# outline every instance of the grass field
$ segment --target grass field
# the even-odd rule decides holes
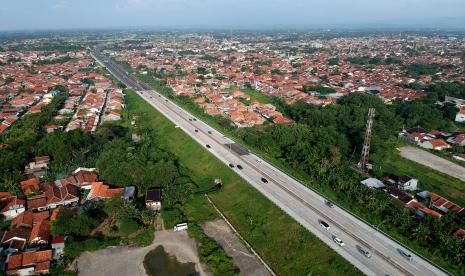
[[[439,172],[415,162],[402,157],[396,152],[385,159],[382,165],[382,172],[400,175],[408,175],[419,180],[418,184],[420,189],[428,190],[439,194],[465,207],[465,183],[453,177]]]
[[[241,91],[249,95],[250,97],[251,102],[257,101],[258,102],[263,104],[270,103],[271,101],[271,97],[262,93],[262,92],[256,90],[252,88],[244,88],[246,89],[241,89]]]
[[[211,188],[214,179],[219,177],[224,181],[224,186],[220,191],[210,194],[210,197],[243,236],[279,275],[307,275],[311,274],[326,275],[354,275],[361,274],[358,270],[328,247],[248,184],[236,174],[188,136],[182,130],[175,128],[173,124],[133,92],[129,91],[126,97],[127,108],[131,114],[139,115],[139,125],[153,128],[157,134],[157,140],[160,144],[179,158],[181,165],[187,169],[192,179],[203,189]],[[202,196],[194,196],[193,201],[185,206],[186,211],[200,220],[208,220],[213,219],[217,216]]]

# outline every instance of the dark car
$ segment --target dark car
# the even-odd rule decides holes
[[[212,134],[212,132],[210,131],[208,131],[208,134]]]
[[[235,167],[234,164],[230,163],[229,166],[229,167],[234,168]]]
[[[412,260],[412,255],[406,252],[401,249],[398,249],[398,252],[405,258],[410,261]]]
[[[237,168],[241,170],[244,168],[240,165],[237,165]]]
[[[371,253],[366,249],[365,249],[359,245],[356,245],[357,250],[365,256],[365,257],[370,258],[371,258]]]
[[[330,230],[330,228],[329,224],[322,220],[319,220],[320,227],[321,225],[324,229],[329,230]]]
[[[189,117],[189,121],[192,121],[191,117],[190,119]]]
[[[196,130],[195,128],[195,132],[198,132],[197,128]]]
[[[334,204],[333,206],[333,203],[327,200],[325,200],[325,203],[328,207],[333,208]]]
[[[165,102],[168,102],[168,100],[165,100]]]
[[[262,177],[261,180],[263,183],[268,183],[268,180]]]
[[[193,118],[194,121],[197,121],[196,118]]]
[[[211,147],[209,144],[206,144],[207,149],[208,148],[212,148]]]

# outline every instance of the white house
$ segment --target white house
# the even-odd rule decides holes
[[[0,210],[0,212],[7,220],[12,219],[16,217],[25,211],[25,200],[21,199],[18,199],[16,196],[6,199],[6,203],[4,207]]]
[[[399,179],[399,184],[398,182],[399,187],[403,190],[408,190],[413,191],[417,190],[418,180],[419,179],[412,178],[408,176],[401,176]]]
[[[148,190],[146,193],[146,207],[147,209],[156,210],[160,210],[161,208],[161,191],[159,188],[155,188],[155,189]]]
[[[455,121],[461,123],[465,122],[465,109],[460,109],[458,113],[456,114]]]

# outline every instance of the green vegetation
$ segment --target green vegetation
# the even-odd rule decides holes
[[[421,75],[434,75],[438,73],[444,69],[448,68],[448,66],[441,65],[433,63],[429,64],[425,64],[418,63],[416,64],[403,65],[405,66],[401,67],[405,70],[407,75],[413,78],[417,78]]]
[[[370,65],[389,64],[401,64],[401,62],[399,59],[392,57],[385,58],[377,57],[372,57],[364,56],[362,57],[350,57],[346,58],[346,62],[353,64],[360,65]]]
[[[270,96],[266,95],[261,92],[254,89],[250,87],[251,88],[245,88],[240,90],[250,96],[250,101],[253,102],[255,101],[264,104],[271,103],[272,98]]]
[[[71,57],[67,55],[66,56],[62,56],[58,58],[46,60],[36,61],[32,63],[35,65],[47,65],[60,63],[64,63],[72,59],[71,58]]]
[[[327,60],[327,64],[330,65],[336,65],[338,64],[340,60],[339,57],[332,57],[334,58],[330,58]]]
[[[316,91],[322,95],[330,94],[338,92],[332,88],[323,86],[319,86],[304,85],[302,90],[307,93],[312,91]]]
[[[22,178],[22,171],[27,163],[35,154],[37,143],[44,135],[42,129],[43,125],[47,124],[57,112],[64,102],[66,98],[66,93],[61,93],[53,99],[51,103],[41,109],[41,112],[24,116],[19,120],[9,129],[0,136],[0,144],[5,144],[0,151],[0,166],[2,169],[0,172],[0,191],[8,191],[16,194],[20,191],[17,184]]]
[[[193,182],[198,184],[200,190],[211,191],[214,186],[213,179],[220,177],[224,181],[224,187],[218,191],[209,193],[212,199],[239,231],[265,259],[278,274],[289,275],[304,275],[310,273],[335,275],[344,274],[357,274],[355,268],[349,264],[300,225],[245,182],[227,167],[201,146],[182,132],[133,92],[127,92],[126,102],[129,110],[141,117],[140,123],[157,130],[161,145],[178,157],[180,164],[188,170]],[[216,216],[206,201],[203,196],[196,196],[184,205],[175,207],[179,210],[163,210],[162,215],[165,220],[188,221],[190,225],[197,225]],[[169,226],[176,224],[167,222]]]

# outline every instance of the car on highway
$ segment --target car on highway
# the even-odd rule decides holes
[[[212,134],[212,132],[210,131],[208,131],[208,134]]]
[[[195,118],[192,119],[195,121],[197,121],[197,119]]]
[[[334,204],[333,206],[333,203],[327,200],[325,200],[325,203],[328,207],[333,208]]]
[[[244,168],[240,165],[237,165],[237,168],[241,170]]]
[[[208,148],[212,148],[211,147],[209,144],[206,144],[207,149]]]
[[[356,245],[357,250],[365,256],[365,257],[370,258],[371,258],[371,254],[369,250],[365,249],[359,245]]]
[[[338,237],[337,236],[333,236],[333,241],[337,244],[342,247],[343,245],[344,247],[344,242]]]
[[[195,132],[198,132],[197,128],[196,130],[195,128]]]
[[[329,224],[322,220],[319,220],[319,222],[320,226],[327,230],[330,230],[330,228]]]
[[[235,167],[234,164],[230,163],[229,162],[229,167],[234,168]]]
[[[401,256],[402,256],[408,260],[411,261],[413,257],[412,256],[412,255],[407,252],[403,251],[403,250],[399,248],[397,249]]]
[[[165,102],[168,102],[168,100],[165,100]]]
[[[268,180],[262,177],[261,180],[263,183],[268,183]]]
[[[190,119],[189,117],[189,121],[192,121],[191,117]]]

